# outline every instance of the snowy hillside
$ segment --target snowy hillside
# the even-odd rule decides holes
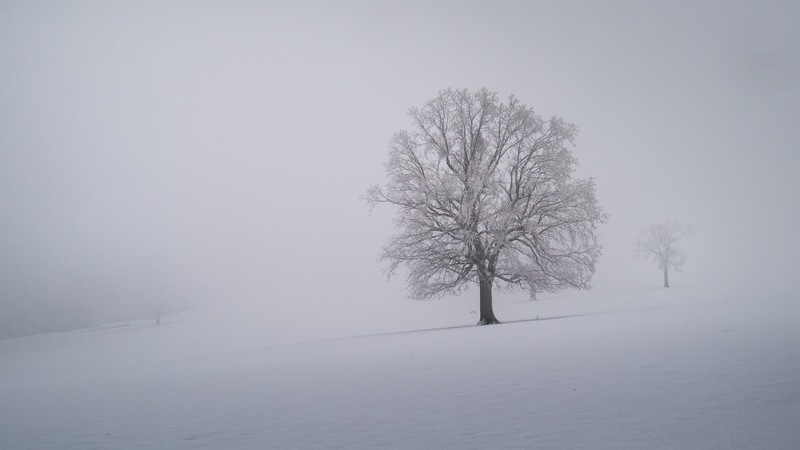
[[[151,321],[124,323],[97,329],[0,340],[0,449],[167,448],[307,448],[521,448],[620,449],[712,448],[795,449],[800,447],[800,303],[797,295],[732,294],[698,286],[669,289],[566,293],[529,303],[522,297],[499,297],[495,311],[503,326],[455,327],[475,323],[474,305],[468,297],[435,302],[365,303],[356,311],[338,311],[334,301],[320,305],[288,302],[280,312],[259,307],[253,298],[220,302],[163,319],[157,328]]]

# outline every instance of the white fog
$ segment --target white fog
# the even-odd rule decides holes
[[[793,2],[323,2],[0,2],[0,448],[798,448],[800,408],[800,242],[795,225],[800,221],[800,8]],[[589,290],[542,293],[532,302],[526,292],[494,292],[494,308],[501,325],[477,327],[478,288],[432,301],[409,300],[404,270],[387,281],[378,255],[394,233],[395,208],[379,204],[371,213],[363,197],[370,185],[385,184],[390,138],[414,125],[407,114],[449,88],[476,91],[485,87],[505,100],[512,95],[544,117],[557,116],[580,127],[572,151],[579,164],[574,176],[595,179],[597,201],[609,218],[596,232],[602,251]],[[667,219],[693,224],[697,232],[680,242],[687,259],[665,289],[657,266],[633,254],[638,231]]]

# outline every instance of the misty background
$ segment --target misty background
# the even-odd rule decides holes
[[[637,230],[667,218],[696,225],[700,233],[684,242],[688,260],[682,272],[670,277],[673,285],[713,284],[741,289],[797,292],[794,280],[800,268],[798,151],[800,144],[800,6],[795,2],[436,2],[218,2],[0,2],[0,338],[150,317],[213,301],[245,295],[266,306],[265,326],[282,319],[282,304],[301,301],[308,309],[333,302],[354,319],[363,304],[405,300],[403,273],[386,283],[377,256],[393,229],[391,208],[376,208],[371,216],[360,197],[369,185],[383,182],[388,141],[393,133],[411,126],[405,111],[435,97],[441,88],[487,88],[506,98],[512,94],[544,116],[556,115],[581,126],[575,150],[579,177],[595,177],[598,200],[611,219],[598,231],[604,249],[593,283],[598,288],[660,287],[662,273],[632,253]],[[463,300],[477,305],[477,293]]]

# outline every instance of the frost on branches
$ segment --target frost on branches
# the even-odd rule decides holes
[[[390,277],[402,263],[409,269],[408,280],[411,298],[426,299],[461,293],[471,281],[479,284],[481,324],[499,323],[492,311],[492,288],[525,289],[553,292],[569,287],[587,289],[601,251],[595,235],[596,226],[607,218],[596,201],[594,181],[571,178],[576,161],[566,144],[572,144],[578,128],[555,117],[545,120],[512,96],[502,104],[496,94],[485,89],[475,92],[448,89],[422,107],[410,109],[413,129],[396,133],[391,140],[387,169],[388,181],[385,187],[372,186],[365,196],[369,204],[389,203],[398,207],[396,222],[397,232],[383,249],[382,258],[390,263],[385,273]]]
[[[636,253],[657,264],[659,269],[663,269],[664,279],[664,287],[669,289],[669,280],[668,271],[670,267],[679,272],[687,257],[677,245],[680,240],[696,233],[696,228],[691,224],[682,224],[668,219],[664,222],[652,225],[646,229],[640,230],[635,246]]]

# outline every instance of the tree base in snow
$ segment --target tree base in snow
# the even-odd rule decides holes
[[[480,326],[483,325],[500,324],[501,322],[496,319],[492,320],[481,319],[481,320],[476,324]]]

